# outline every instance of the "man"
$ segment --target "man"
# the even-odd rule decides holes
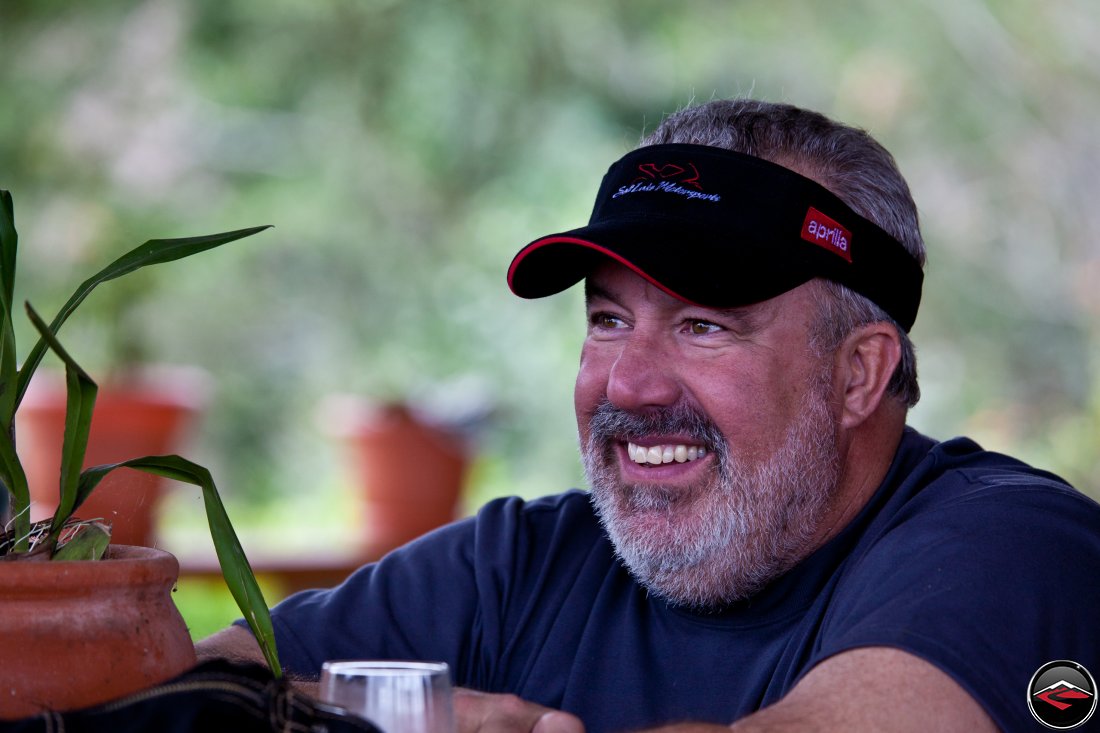
[[[1100,508],[1058,479],[962,439],[938,444],[905,427],[906,412],[919,398],[910,330],[920,298],[924,252],[912,198],[890,155],[865,133],[791,106],[740,100],[714,102],[676,113],[606,173],[589,226],[534,241],[517,255],[508,273],[510,287],[523,298],[549,295],[584,280],[589,325],[574,394],[583,458],[591,489],[525,503],[515,498],[492,502],[475,517],[444,528],[355,573],[341,588],[295,595],[274,610],[280,652],[290,670],[313,676],[331,658],[418,658],[447,661],[464,693],[458,699],[460,730],[617,731],[668,724],[698,729],[733,723],[733,730],[1021,730],[1034,728],[1030,679],[1046,661],[1068,660],[1100,670],[1094,612],[1100,605]],[[200,652],[259,658],[248,632],[235,626],[200,646]]]

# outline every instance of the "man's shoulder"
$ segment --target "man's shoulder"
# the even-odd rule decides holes
[[[526,524],[548,524],[569,523],[598,524],[587,492],[577,489],[571,489],[561,493],[532,498],[526,498],[518,496],[505,496],[490,500],[479,509],[476,518],[477,523],[507,523],[518,522]]]
[[[443,572],[452,572],[457,568],[472,569],[507,568],[507,574],[518,572],[520,568],[543,564],[576,552],[577,546],[596,545],[602,531],[584,491],[570,490],[558,494],[529,499],[518,496],[506,496],[488,500],[476,513],[427,533],[386,555],[376,564],[390,572],[404,568],[412,568],[418,573],[430,572],[433,567],[449,568]]]
[[[1020,459],[994,451],[986,450],[969,438],[960,437],[937,443],[909,429],[898,454],[908,450],[910,455],[908,470],[899,471],[896,488],[907,499],[911,509],[949,508],[953,510],[977,509],[981,507],[1070,506],[1089,514],[1096,513],[1100,517],[1100,505],[1058,475],[1031,465]]]
[[[1078,547],[1090,566],[1100,571],[1100,505],[1059,477],[1010,456],[982,449],[976,442],[962,437],[938,443],[908,429],[888,478],[837,544],[844,546],[849,569],[864,572],[880,566],[888,571],[899,556],[929,558],[935,567],[963,558],[987,557],[1000,563],[1021,553],[1040,553],[1047,547]]]
[[[999,555],[1003,560],[1021,552],[1038,552],[1049,546],[1080,546],[1092,567],[1100,568],[1100,504],[1056,475],[1009,456],[983,449],[971,439],[958,438],[938,443],[908,430],[891,477],[867,507],[862,531],[857,530],[858,549],[853,548],[854,557],[895,557],[901,554],[933,556],[939,553],[944,561],[950,556]]]
[[[478,512],[471,526],[477,546],[498,545],[510,547],[528,547],[535,552],[556,552],[568,547],[596,541],[603,533],[587,492],[575,489],[558,494],[529,499],[516,496],[502,497],[487,502]]]
[[[1080,611],[1100,605],[1100,588],[1094,580],[1100,569],[1100,505],[1056,476],[1011,457],[986,450],[966,438],[937,443],[915,434],[905,435],[892,482],[884,486],[861,533],[854,535],[834,584],[821,625],[821,641],[814,661],[860,647],[895,647],[924,659],[959,681],[1005,729],[1014,730],[1030,719],[1016,694],[1040,665],[1052,659],[1072,659],[1088,666],[1100,663],[1100,652],[1087,615]]]
[[[574,511],[591,506],[588,491],[573,488],[554,494],[544,495],[534,498],[526,498],[519,496],[504,496],[488,501],[482,509],[498,505],[506,506],[511,509],[535,514],[556,513],[563,511]]]

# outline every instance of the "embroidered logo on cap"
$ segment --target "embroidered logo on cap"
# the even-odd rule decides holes
[[[653,163],[639,164],[638,169],[643,175],[636,178],[635,182],[650,179],[657,179],[678,181],[684,184],[692,186],[697,190],[702,190],[699,180],[700,176],[696,167],[689,162],[690,171],[679,165],[671,163],[660,165]]]
[[[674,163],[650,163],[638,164],[637,169],[640,173],[629,185],[619,187],[611,198],[617,198],[630,194],[646,192],[658,192],[675,194],[688,198],[718,202],[722,199],[718,194],[704,193],[700,180],[700,173],[693,163],[687,161],[686,166]]]
[[[814,243],[842,257],[849,262],[852,262],[851,251],[851,233],[836,221],[817,210],[813,207],[809,207],[802,229],[801,236],[804,240]]]

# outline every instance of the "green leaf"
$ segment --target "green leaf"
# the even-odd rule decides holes
[[[77,560],[84,561],[94,561],[102,558],[110,542],[110,529],[106,524],[90,521],[81,524],[75,531],[72,537],[57,549],[50,559],[56,561]]]
[[[5,190],[0,190],[0,293],[6,302],[11,303],[15,292],[15,255],[19,250],[19,235],[15,230],[15,208],[11,198],[11,194]]]
[[[98,389],[96,384],[66,351],[31,305],[27,302],[26,307],[29,318],[41,335],[43,342],[61,358],[66,368],[66,407],[65,426],[62,447],[59,504],[53,517],[47,543],[48,551],[52,553],[65,523],[79,505],[78,496],[78,485],[89,438],[91,422]]]
[[[26,476],[16,453],[14,425],[17,360],[12,309],[18,237],[15,227],[13,200],[9,191],[0,190],[0,478],[11,499],[12,529],[16,538],[12,552],[27,552],[30,529],[30,499]]]
[[[120,257],[81,284],[62,307],[49,326],[49,331],[55,335],[66,320],[92,291],[98,285],[147,266],[178,260],[257,233],[271,227],[260,226],[234,231],[188,238],[150,240]],[[47,348],[44,339],[40,339],[32,349],[18,373],[14,401],[15,408],[21,402],[29,383]]]
[[[270,614],[252,569],[234,531],[209,471],[203,467],[176,455],[142,457],[114,464],[89,468],[82,473],[77,498],[80,503],[109,472],[121,467],[128,467],[201,487],[211,535],[225,582],[258,642],[268,664],[276,676],[282,676],[282,670],[278,660]]]
[[[17,252],[17,244],[18,238],[14,223],[13,199],[9,191],[0,189],[0,293],[8,303],[12,302],[14,295],[15,268]]]
[[[7,190],[0,190],[0,311],[0,384],[0,429],[12,432],[15,408],[15,393],[17,358],[12,309],[18,237],[14,224],[13,199]]]
[[[11,499],[12,528],[15,539],[11,552],[26,552],[29,548],[29,538],[31,530],[30,515],[30,497],[27,479],[17,455],[13,437],[11,431],[0,431],[0,476]]]

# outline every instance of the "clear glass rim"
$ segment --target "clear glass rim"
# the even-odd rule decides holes
[[[437,674],[449,675],[449,666],[443,662],[406,661],[400,660],[333,660],[324,662],[322,666],[322,674],[336,675],[345,674],[359,675],[404,674],[414,675]]]

